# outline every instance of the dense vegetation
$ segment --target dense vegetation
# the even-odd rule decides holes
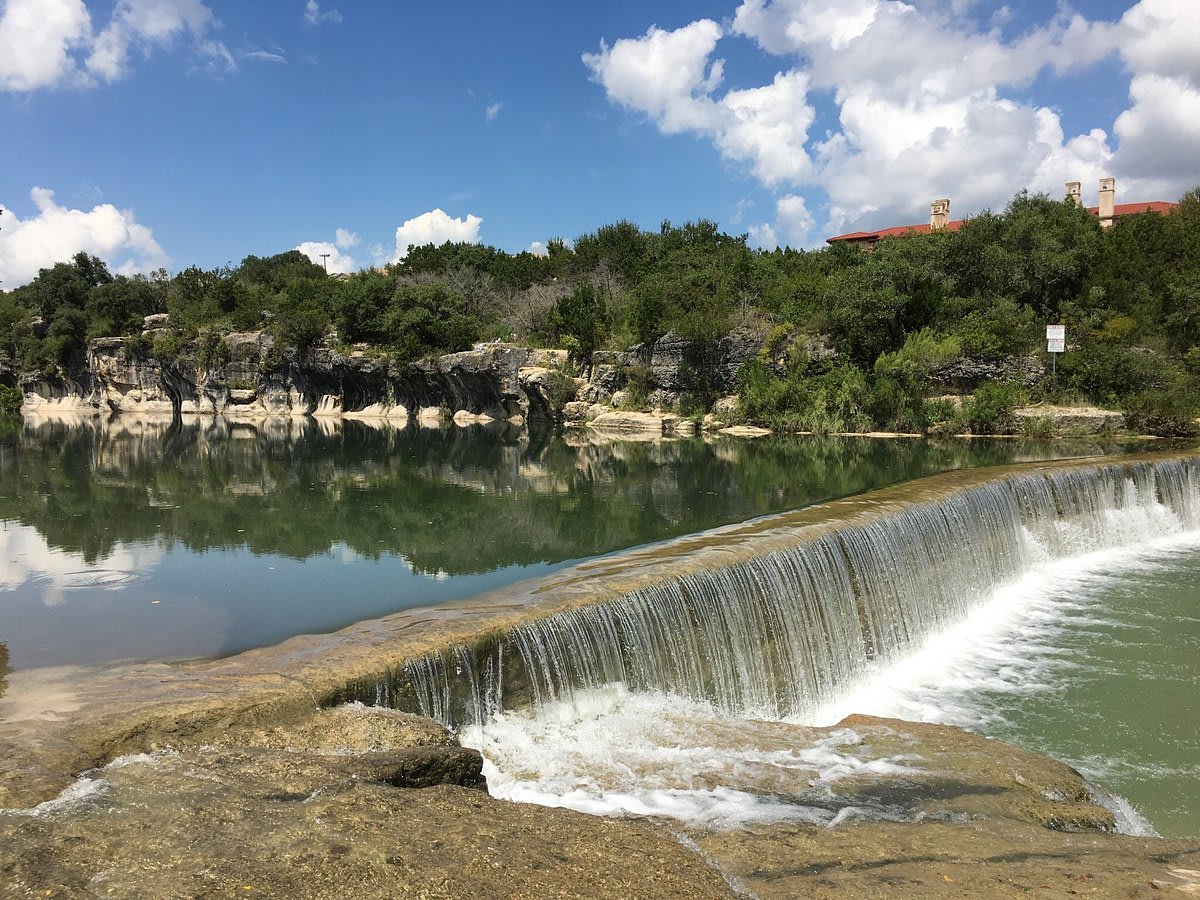
[[[193,340],[210,359],[220,360],[222,334],[264,328],[301,353],[326,338],[340,345],[367,344],[401,361],[466,348],[474,341],[500,337],[568,347],[581,365],[599,348],[622,348],[675,331],[704,352],[733,328],[751,328],[768,338],[761,358],[746,365],[740,378],[743,416],[782,427],[840,430],[882,427],[921,430],[997,428],[1017,401],[1080,399],[1121,408],[1135,427],[1169,433],[1191,430],[1200,395],[1200,188],[1186,194],[1171,215],[1128,215],[1103,232],[1096,218],[1068,203],[1022,192],[1000,213],[985,212],[958,230],[882,241],[872,254],[841,245],[815,251],[755,251],[708,220],[646,232],[623,220],[579,237],[572,246],[554,239],[544,257],[470,244],[414,247],[398,265],[332,278],[296,250],[262,259],[251,255],[235,267],[114,278],[102,262],[85,254],[43,270],[33,282],[0,295],[0,356],[27,370],[69,366],[93,336],[141,335],[143,316],[167,311],[171,329],[149,349],[166,358]],[[1044,358],[1043,326],[1053,321],[1067,324],[1068,350],[1058,361],[1058,378],[1028,385],[986,384],[964,403],[929,398],[931,373],[960,357],[985,360],[1034,354]]]

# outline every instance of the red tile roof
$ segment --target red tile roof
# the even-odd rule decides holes
[[[929,223],[884,228],[876,231],[858,231],[828,238],[827,243],[859,241],[873,243],[883,238],[902,236],[910,234],[923,234],[932,231]],[[1148,201],[1136,203],[1118,204],[1114,205],[1114,218],[1146,212],[1153,212],[1166,215],[1179,204],[1161,201]],[[954,220],[947,223],[945,231],[958,231],[968,220]],[[1089,207],[1087,211],[1095,216],[1099,214],[1099,207]]]
[[[1153,212],[1165,215],[1178,206],[1178,203],[1159,201],[1149,201],[1137,203],[1119,204],[1114,205],[1114,218],[1146,212]],[[1088,212],[1094,215],[1099,215],[1099,207],[1088,207]]]

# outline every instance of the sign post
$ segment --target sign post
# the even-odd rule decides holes
[[[1056,355],[1065,351],[1065,325],[1059,324],[1048,324],[1046,328],[1047,350],[1052,356],[1052,380],[1056,379]]]

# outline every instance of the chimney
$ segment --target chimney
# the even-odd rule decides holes
[[[1065,193],[1066,199],[1072,201],[1076,207],[1082,207],[1081,187],[1081,183],[1077,181],[1065,183]]]
[[[950,207],[950,200],[946,198],[936,200],[931,203],[931,214],[930,225],[931,231],[937,231],[945,229],[949,221]]]
[[[1109,177],[1100,179],[1099,208],[1098,213],[1102,228],[1107,229],[1112,226],[1114,213],[1115,179]]]

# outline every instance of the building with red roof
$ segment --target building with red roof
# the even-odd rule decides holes
[[[949,220],[950,199],[944,198],[931,202],[931,215],[929,223],[897,226],[871,231],[858,231],[828,238],[827,243],[832,245],[841,243],[860,247],[865,250],[871,251],[878,241],[887,238],[929,233],[933,231],[957,231],[966,223],[967,219]],[[1130,215],[1151,212],[1166,215],[1179,204],[1170,202],[1154,201],[1120,204],[1115,204],[1115,178],[1103,178],[1100,182],[1100,202],[1098,206],[1086,208],[1088,212],[1099,217],[1101,226],[1106,229],[1110,227],[1115,219]],[[1082,207],[1080,182],[1068,182],[1066,186],[1066,197]]]

